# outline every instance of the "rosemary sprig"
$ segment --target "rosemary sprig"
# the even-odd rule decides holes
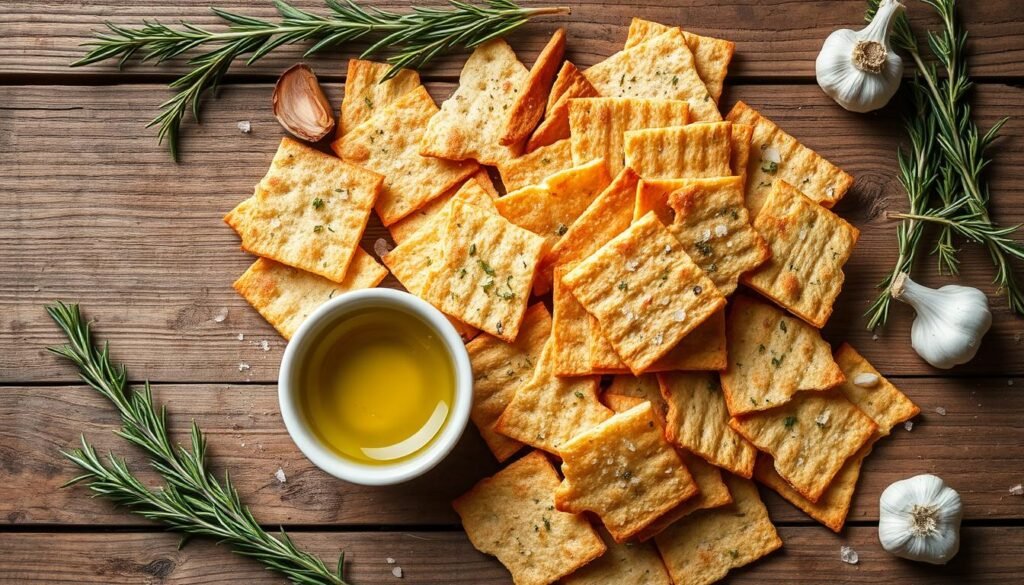
[[[188,60],[191,70],[168,85],[178,93],[160,105],[161,113],[146,126],[159,125],[158,140],[166,140],[174,159],[178,161],[180,126],[188,111],[199,123],[201,102],[206,92],[218,86],[234,61],[248,54],[246,65],[250,65],[280,46],[308,41],[313,43],[304,56],[309,56],[326,48],[357,40],[371,34],[383,35],[362,53],[363,58],[387,50],[394,53],[386,60],[393,65],[385,78],[390,78],[402,67],[419,68],[441,54],[459,48],[473,48],[489,40],[506,35],[536,16],[570,13],[567,7],[522,8],[512,0],[486,0],[482,6],[458,0],[449,0],[450,9],[413,7],[411,12],[402,14],[373,8],[364,8],[349,0],[324,0],[331,13],[325,17],[293,7],[284,0],[273,0],[281,19],[276,23],[215,8],[210,9],[229,25],[227,31],[215,32],[187,23],[176,29],[154,22],[144,22],[142,27],[132,28],[107,23],[108,32],[95,34],[95,39],[84,44],[93,48],[71,66],[78,67],[118,57],[120,67],[137,54],[141,54],[140,62],[159,64],[200,47],[213,48]]]
[[[894,275],[911,270],[925,224],[932,224],[939,230],[932,253],[937,256],[940,271],[956,275],[959,267],[958,252],[953,237],[958,235],[985,246],[996,268],[995,282],[1014,312],[1024,315],[1024,293],[1013,272],[1012,259],[1021,258],[1024,247],[1011,237],[1019,226],[999,227],[991,219],[988,212],[989,190],[982,171],[992,162],[986,153],[1008,118],[1003,118],[983,134],[973,121],[967,97],[972,86],[964,53],[967,35],[956,19],[956,0],[921,0],[938,14],[942,22],[941,30],[927,34],[927,47],[937,63],[926,63],[920,47],[905,15],[899,16],[891,36],[895,46],[910,55],[918,70],[910,85],[915,106],[905,125],[911,142],[909,155],[900,154],[901,182],[908,195],[910,212],[889,216],[903,220],[898,232],[899,257],[892,273],[879,285],[880,293],[869,310],[869,330],[885,324],[891,299],[889,289]],[[869,0],[868,19],[877,10],[878,0]],[[908,173],[904,161],[913,161],[913,172]]]
[[[343,578],[344,554],[340,556],[336,570],[332,572],[320,559],[297,548],[285,533],[275,536],[264,531],[241,500],[226,473],[222,483],[207,469],[205,437],[193,420],[190,448],[173,444],[168,433],[165,408],[154,405],[150,384],[146,382],[142,390],[132,391],[127,387],[125,367],[112,365],[107,344],[100,347],[94,344],[89,324],[82,319],[78,306],[59,302],[46,309],[68,338],[68,344],[48,350],[73,362],[78,368],[82,380],[110,401],[120,414],[123,427],[115,433],[139,447],[148,455],[151,465],[166,482],[162,487],[152,489],[142,484],[128,468],[124,459],[110,453],[104,462],[83,436],[81,448],[62,453],[84,471],[64,485],[86,482],[93,492],[144,517],[164,524],[179,533],[213,537],[231,546],[236,553],[253,558],[299,585],[347,585]]]

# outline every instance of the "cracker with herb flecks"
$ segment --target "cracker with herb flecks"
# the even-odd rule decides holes
[[[732,504],[714,509],[699,511],[673,524],[655,538],[656,545],[676,585],[708,585],[724,578],[729,571],[749,564],[782,547],[782,543],[753,482],[749,480],[726,475],[725,480],[733,499]]]
[[[314,310],[337,294],[347,291],[374,287],[387,276],[388,271],[370,255],[358,247],[343,281],[338,283],[314,274],[290,267],[265,258],[258,258],[232,285],[286,340],[291,338],[297,329]]]
[[[688,102],[690,120],[714,122],[722,119],[715,100],[696,71],[693,55],[679,29],[674,28],[664,33],[619,52],[586,70],[584,74],[602,96],[683,100]]]
[[[694,58],[694,65],[698,75],[715,101],[719,100],[729,65],[735,50],[735,44],[731,41],[698,35],[681,30],[684,39]],[[633,17],[624,48],[628,49],[642,42],[669,31],[673,27]]]
[[[574,99],[569,102],[569,118],[571,147],[573,160],[577,164],[597,158],[604,158],[611,174],[616,175],[625,167],[624,133],[631,130],[684,125],[689,121],[689,104],[680,100],[602,97],[598,98]]]
[[[562,171],[548,177],[540,184],[528,186],[507,194],[495,202],[498,212],[512,223],[545,239],[545,250],[549,250],[567,232],[569,228],[591,203],[611,182],[611,177],[603,160],[598,159]]]
[[[520,63],[511,47],[504,40],[494,39],[478,46],[467,60],[460,75],[459,86],[449,99],[442,104],[440,111],[430,119],[421,143],[420,154],[452,160],[473,159],[484,165],[498,165],[517,157],[522,150],[521,145],[504,146],[498,142],[504,132],[509,113],[519,94],[528,75],[526,68]]]
[[[419,86],[389,105],[378,109],[374,115],[331,145],[336,154],[347,162],[361,166],[385,176],[384,184],[374,208],[385,226],[391,225],[444,193],[480,168],[474,161],[457,162],[419,155],[419,142],[424,133],[427,122],[438,110],[424,86]]]
[[[554,341],[550,338],[545,345],[532,378],[526,385],[520,387],[494,427],[499,433],[550,453],[557,453],[560,447],[581,432],[593,427],[611,416],[611,411],[601,404],[597,396],[599,378],[592,376],[567,378],[557,377],[554,372]]]
[[[569,113],[569,107],[571,99],[597,97],[599,93],[580,71],[572,63],[567,61],[563,65],[552,87],[544,119],[534,131],[526,145],[525,152],[531,152],[543,146],[551,144],[559,140],[570,137]]]
[[[710,280],[693,262],[663,224],[651,213],[633,224],[624,232],[611,240],[569,272],[563,280],[583,306],[597,319],[604,334],[622,360],[634,374],[643,372],[673,348],[693,330],[725,305],[725,299]]]
[[[671,442],[703,458],[713,464],[745,478],[751,478],[757,453],[755,447],[729,426],[729,415],[716,372],[670,372],[657,375],[661,394],[667,405],[666,437]]]
[[[673,447],[665,440],[651,404],[646,401],[632,409],[615,415],[604,422],[578,435],[559,448],[564,479],[555,492],[555,505],[560,510],[578,513],[589,511],[597,515],[617,542],[624,542],[680,503],[696,495],[698,488]]]
[[[794,186],[812,200],[826,207],[831,207],[842,198],[854,182],[854,178],[800,143],[769,120],[740,100],[727,116],[727,120],[752,126],[753,130],[750,146],[751,155],[747,167],[747,188],[746,199],[748,208],[756,215],[769,195],[774,180],[781,179]]]
[[[720,370],[726,367],[727,353],[726,348],[725,309],[718,311],[694,329],[666,354],[645,370],[645,373],[652,373],[674,371],[707,371]],[[590,333],[591,373],[600,374],[617,374],[630,373],[630,369],[624,363],[607,340],[596,319],[591,317]]]
[[[548,145],[544,146],[500,165],[498,169],[503,183],[508,192],[513,192],[521,188],[542,183],[545,178],[559,172],[573,167],[570,143],[569,139],[563,139]]]
[[[523,144],[540,121],[544,113],[550,88],[563,61],[566,42],[565,28],[558,28],[537,58],[516,100],[510,109],[504,133],[500,139],[500,143],[507,146]]]
[[[558,267],[555,272],[556,278],[552,295],[553,315],[552,333],[553,343],[554,374],[558,376],[578,376],[592,374],[590,363],[589,315],[566,286],[561,283],[561,276],[567,272],[568,267]]]
[[[730,425],[760,450],[773,456],[775,470],[792,485],[799,493],[812,502],[817,502],[847,460],[859,452],[873,437],[878,427],[874,421],[838,391],[834,390],[823,393],[801,393],[785,404],[774,409],[750,414],[730,420]]]
[[[835,214],[812,201],[784,181],[776,180],[769,196],[753,223],[753,227],[767,240],[771,253],[770,258],[760,268],[743,276],[741,281],[816,327],[823,327],[832,313],[833,305],[842,287],[844,280],[843,266],[849,258],[859,236],[859,230]]]
[[[379,111],[421,85],[419,74],[414,70],[400,69],[395,76],[383,82],[386,73],[392,69],[392,64],[356,59],[349,59],[348,66],[336,137],[340,138]]]
[[[659,179],[717,177],[731,176],[731,122],[716,122],[628,131],[624,135],[624,150],[626,166],[633,168],[642,178]]]
[[[543,303],[536,303],[527,309],[519,334],[515,342],[509,343],[486,334],[480,335],[466,345],[474,375],[473,400],[470,416],[485,442],[499,462],[503,462],[522,448],[523,444],[498,433],[494,429],[495,423],[511,401],[517,390],[531,379],[544,347],[551,333],[552,319]]]
[[[507,341],[515,341],[526,308],[534,275],[544,247],[543,239],[509,222],[500,216],[453,198],[440,258],[428,275],[423,297],[449,315]]]
[[[628,543],[618,544],[603,530],[599,530],[607,548],[606,553],[560,581],[561,585],[615,585],[624,584],[647,585],[673,585],[653,543]]]
[[[397,245],[412,236],[415,232],[429,224],[434,217],[454,198],[462,200],[489,211],[496,212],[494,201],[497,197],[484,186],[490,182],[485,170],[481,169],[460,185],[452,189],[421,207],[411,214],[387,227]]]
[[[619,409],[610,405],[607,399],[611,397],[626,397],[640,401],[650,401],[660,422],[664,423],[666,412],[665,404],[661,396],[656,376],[652,374],[644,374],[639,376],[625,375],[617,375],[613,376],[611,383],[604,393],[605,404],[617,412],[621,412],[636,405],[631,403],[626,409]]]
[[[738,295],[732,302],[727,318],[728,364],[720,376],[729,413],[734,416],[777,407],[791,400],[799,391],[822,391],[833,387],[844,381],[843,373],[832,358],[830,345],[822,339],[819,331],[768,303],[754,299],[746,295]]]
[[[743,177],[745,181],[750,154],[750,148],[753,131],[753,127],[746,124],[734,123],[731,125],[730,148],[731,151],[730,160],[731,175]]]
[[[482,552],[495,556],[509,570],[516,585],[548,585],[573,572],[605,553],[606,546],[585,517],[564,513],[554,509],[552,494],[560,481],[556,470],[542,453],[535,451],[518,460],[496,474],[477,483],[471,490],[454,501],[453,505],[473,546]]]
[[[267,173],[256,187],[255,195],[225,216],[224,221],[240,235],[242,248],[254,254],[325,277],[336,282],[343,282],[350,262],[355,253],[383,181],[382,176],[322,153],[289,138],[283,138]]]

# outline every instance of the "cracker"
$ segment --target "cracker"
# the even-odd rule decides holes
[[[387,276],[388,271],[370,255],[358,247],[345,277],[340,283],[263,258],[257,259],[232,285],[286,340],[290,339],[308,315],[326,301],[343,292],[374,287]]]
[[[852,185],[854,178],[803,145],[769,120],[740,100],[727,115],[727,120],[752,126],[753,130],[750,147],[751,155],[748,161],[746,202],[749,208],[756,216],[768,195],[774,180],[781,179],[795,186],[812,200],[826,207],[831,207],[842,198]]]
[[[617,585],[624,584],[647,585],[673,585],[654,544],[629,543],[617,544],[603,529],[600,533],[607,548],[605,554],[560,581],[561,585]]]
[[[546,250],[550,249],[567,231],[572,224],[611,181],[611,177],[603,160],[598,159],[557,173],[546,178],[542,183],[525,187],[499,198],[495,203],[499,213],[514,224],[544,238]]]
[[[255,196],[225,216],[224,221],[240,235],[242,248],[247,251],[324,277],[339,283],[344,281],[348,266],[355,253],[383,181],[380,175],[344,162],[286,137],[281,142],[267,173],[257,186]]]
[[[590,331],[590,316],[565,285],[561,283],[561,278],[567,271],[567,267],[558,267],[555,272],[556,279],[552,296],[553,312],[553,326],[552,331],[553,345],[554,373],[558,376],[578,376],[591,374]]]
[[[617,53],[586,70],[584,74],[602,96],[684,100],[690,104],[689,112],[691,120],[715,122],[722,119],[714,99],[696,71],[693,54],[687,45],[680,30],[675,28]]]
[[[391,64],[357,59],[349,59],[348,66],[336,137],[340,137],[355,128],[378,111],[385,108],[402,96],[421,85],[419,75],[415,70],[400,69],[395,76],[383,82],[384,77],[391,68]]]
[[[597,319],[603,332],[620,357],[633,373],[641,373],[672,349],[697,326],[725,305],[725,299],[713,284],[682,250],[678,242],[651,212],[611,240],[568,273],[563,280],[583,306]]]
[[[729,426],[729,416],[716,372],[670,372],[657,375],[661,394],[667,406],[666,435],[669,441],[703,458],[713,464],[745,478],[750,478],[755,464],[756,452],[755,447]]]
[[[387,227],[396,244],[400,244],[409,238],[417,231],[430,223],[433,218],[454,198],[465,201],[486,210],[496,212],[494,201],[498,196],[492,194],[485,186],[489,184],[490,180],[485,170],[480,169],[458,187],[454,187],[444,194],[434,199],[402,219]]]
[[[545,178],[558,172],[571,168],[573,164],[569,139],[562,139],[499,165],[498,169],[506,191],[511,192],[527,186],[542,183]]]
[[[474,159],[481,164],[497,165],[519,156],[521,145],[504,146],[498,142],[504,132],[509,110],[514,104],[528,75],[526,68],[520,63],[511,47],[504,40],[496,39],[477,46],[466,62],[461,72],[459,86],[449,99],[442,104],[440,111],[430,119],[421,143],[420,154],[453,160]]]
[[[481,480],[471,490],[454,501],[453,505],[473,546],[486,554],[494,555],[509,570],[516,585],[548,585],[573,572],[605,553],[606,548],[602,540],[584,517],[557,511],[553,506],[552,492],[559,483],[558,474],[544,455],[538,452],[532,452],[489,478]]]
[[[733,503],[723,507],[698,512],[672,525],[656,537],[655,541],[664,562],[676,585],[707,585],[723,579],[729,571],[749,564],[780,548],[782,543],[753,482],[726,475],[725,481],[732,495]]]
[[[574,99],[569,102],[569,120],[573,161],[577,164],[597,158],[604,158],[611,174],[616,175],[625,167],[624,133],[631,130],[684,125],[689,121],[689,106],[685,101],[677,100],[602,97],[598,98]]]
[[[560,447],[581,432],[593,427],[610,417],[612,413],[597,399],[598,379],[592,376],[571,378],[561,378],[554,375],[554,343],[550,338],[545,345],[532,378],[526,385],[520,387],[494,427],[499,433],[550,453],[557,453]]]
[[[732,175],[744,177],[745,181],[750,154],[750,149],[753,131],[753,127],[747,124],[733,123],[731,127],[730,147],[731,151],[730,160],[730,167]]]
[[[555,505],[559,510],[577,513],[588,511],[598,515],[615,540],[620,543],[630,538],[680,503],[696,495],[698,488],[674,449],[665,439],[649,401],[617,415],[566,442],[559,450],[565,478],[555,491]]]
[[[419,145],[427,123],[438,110],[426,89],[420,86],[388,105],[378,109],[374,115],[331,145],[335,153],[344,160],[383,175],[385,179],[374,208],[386,227],[390,225],[441,195],[480,168],[474,161],[457,162],[419,155]]]
[[[799,493],[812,502],[817,502],[848,459],[860,451],[872,438],[878,428],[877,424],[838,391],[823,393],[801,393],[785,404],[772,410],[755,413],[732,419],[729,424],[760,450],[772,455],[776,471],[792,485]]]
[[[878,426],[879,436],[887,436],[893,427],[919,414],[920,410],[912,401],[874,368],[869,362],[847,343],[843,343],[834,354],[836,362],[845,375],[846,380],[838,386],[838,390],[868,416],[872,418]],[[872,385],[863,380],[860,385],[855,382],[860,375],[877,376],[877,382]]]
[[[716,177],[732,175],[730,160],[731,122],[717,122],[628,131],[624,135],[624,149],[626,165],[632,168],[644,178],[657,179]]]
[[[531,152],[542,146],[548,145],[570,136],[569,113],[569,106],[572,99],[581,98],[598,97],[599,93],[578,69],[571,62],[565,62],[554,83],[544,119],[534,131],[526,145],[525,152]]]
[[[499,142],[506,146],[522,144],[530,135],[540,121],[544,113],[550,89],[564,57],[566,40],[565,28],[558,28],[539,55],[530,71],[522,90],[510,110],[504,133]]]
[[[716,102],[719,100],[727,73],[728,67],[735,51],[735,43],[726,40],[697,35],[686,31],[681,31],[687,45],[693,54],[695,70]],[[627,49],[668,31],[673,27],[633,17],[625,45]]]
[[[843,266],[849,258],[859,235],[859,230],[829,210],[813,202],[784,181],[776,180],[769,196],[752,225],[767,241],[771,251],[771,258],[755,271],[743,276],[743,282],[816,327],[823,327],[832,313],[833,305],[842,287],[844,280]]]
[[[739,294],[733,302],[727,318],[728,358],[727,368],[721,375],[723,390],[730,415],[735,416],[776,407],[790,401],[799,391],[819,391],[831,388],[845,381],[842,371],[832,358],[830,346],[821,337],[820,332],[798,319],[789,316],[774,306]]]
[[[677,345],[646,369],[645,373],[652,373],[674,371],[708,371],[725,369],[727,363],[725,313],[724,309],[717,312],[695,328]],[[630,373],[630,370],[618,356],[613,347],[607,340],[595,318],[591,317],[589,333],[591,341],[591,373],[600,374],[617,374]]]
[[[608,403],[609,397],[626,397],[640,401],[649,401],[652,405],[660,423],[664,424],[666,413],[666,406],[660,392],[657,377],[653,374],[645,374],[640,376],[624,375],[614,375],[612,381],[604,393],[605,404],[614,411],[621,412],[626,409],[618,409]]]
[[[550,314],[542,303],[536,303],[527,309],[519,334],[515,342],[509,343],[486,334],[480,335],[466,345],[474,375],[473,402],[470,416],[485,442],[499,462],[503,462],[519,450],[523,444],[498,433],[494,430],[494,425],[519,388],[530,380],[545,344],[551,333],[552,321]]]

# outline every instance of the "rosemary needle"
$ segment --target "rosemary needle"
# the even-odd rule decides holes
[[[309,56],[326,48],[357,40],[369,35],[382,35],[361,54],[363,58],[386,50],[393,53],[386,60],[393,65],[384,79],[392,77],[401,68],[420,68],[441,54],[460,48],[473,48],[489,40],[507,35],[534,17],[570,13],[567,7],[522,8],[512,0],[486,0],[482,6],[458,0],[449,0],[449,8],[413,7],[411,12],[399,13],[361,6],[350,0],[325,0],[330,15],[322,16],[293,7],[283,0],[274,0],[274,5],[281,18],[277,23],[215,8],[210,9],[230,26],[226,32],[214,32],[186,22],[178,30],[156,22],[144,22],[142,27],[132,28],[106,23],[108,31],[98,33],[85,46],[92,47],[85,56],[71,64],[75,68],[118,57],[120,67],[139,54],[141,62],[159,64],[199,48],[208,50],[188,60],[190,71],[168,85],[178,93],[160,105],[161,113],[146,127],[159,126],[158,138],[161,143],[166,140],[173,158],[178,161],[181,123],[188,112],[198,123],[202,99],[206,92],[217,87],[234,61],[248,54],[245,65],[250,65],[280,46],[304,42],[313,42],[304,55]]]

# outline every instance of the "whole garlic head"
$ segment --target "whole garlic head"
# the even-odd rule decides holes
[[[826,39],[815,63],[817,81],[824,92],[847,110],[860,113],[876,110],[888,103],[898,89],[903,71],[903,60],[894,52],[889,42],[890,31],[898,16],[902,13],[904,6],[896,0],[882,0],[874,17],[869,25],[860,31],[845,29],[835,31]]]
[[[880,498],[879,523],[879,540],[884,550],[899,557],[934,564],[946,564],[959,550],[959,533],[962,516],[962,506],[959,494],[935,475],[925,474],[895,482],[885,489]]]

